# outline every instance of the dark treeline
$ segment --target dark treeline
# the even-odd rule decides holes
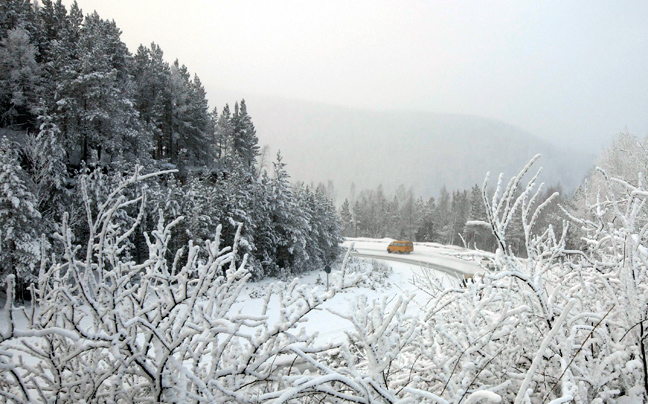
[[[381,185],[374,190],[364,190],[357,196],[345,200],[339,209],[343,234],[348,237],[390,238],[464,246],[493,252],[497,247],[497,242],[490,228],[481,224],[488,221],[481,187],[477,184],[467,190],[456,190],[450,193],[445,186],[440,190],[438,198],[431,197],[427,200],[414,194],[413,190],[402,185],[397,189],[394,195],[386,195]],[[563,218],[560,214],[558,204],[566,205],[561,195],[542,211],[536,228],[545,229],[550,224],[560,233]],[[507,237],[509,244],[517,254],[525,254],[520,247],[524,241],[521,219],[517,218],[512,227],[508,230]],[[560,185],[544,189],[539,199],[544,200],[555,192],[562,194]]]
[[[139,222],[139,231],[134,233],[128,254],[136,261],[146,255],[146,243],[141,233],[155,230],[161,211],[167,222],[183,216],[171,240],[177,247],[214,237],[217,225],[222,225],[224,237],[232,239],[242,223],[242,253],[248,253],[254,277],[295,273],[325,265],[337,257],[340,233],[336,210],[322,186],[292,185],[279,153],[269,173],[245,101],[210,112],[201,80],[177,61],[168,64],[159,45],[140,46],[134,56],[129,52],[114,21],[103,20],[96,12],[85,16],[75,2],[68,11],[61,1],[43,0],[38,5],[28,0],[5,0],[0,3],[0,207],[0,277],[13,272],[24,285],[37,277],[40,259],[63,252],[57,249],[63,214],[68,211],[71,234],[78,240],[88,239],[84,195],[95,212],[113,187],[141,166],[143,173],[171,169],[178,172],[141,184],[148,189],[145,216],[138,217],[137,207],[125,207],[117,213],[124,226]]]

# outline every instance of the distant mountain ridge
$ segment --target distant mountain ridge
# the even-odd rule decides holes
[[[317,183],[332,180],[340,198],[347,197],[352,182],[358,191],[383,185],[386,192],[391,193],[401,184],[413,187],[416,195],[435,196],[444,184],[449,190],[469,188],[476,183],[481,185],[487,172],[491,172],[493,182],[501,171],[508,177],[513,176],[536,154],[542,154],[538,167],[543,167],[543,181],[550,184],[561,183],[567,191],[575,189],[581,182],[593,164],[594,156],[571,150],[563,150],[510,125],[494,120],[468,115],[397,111],[373,111],[267,97],[246,97],[249,112],[254,121],[261,145],[269,144],[271,153],[268,157],[271,162],[277,150],[281,150],[293,179]]]

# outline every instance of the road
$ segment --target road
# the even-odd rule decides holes
[[[373,254],[357,252],[353,252],[352,255],[358,257],[376,259],[388,261],[400,262],[433,269],[459,278],[463,278],[466,272],[451,267],[425,261],[422,261],[414,257],[391,255],[386,256],[382,254]]]
[[[350,247],[353,242],[354,248],[353,256],[359,257],[404,263],[432,269],[445,273],[458,278],[470,277],[475,273],[483,271],[483,268],[477,262],[459,257],[460,253],[464,253],[468,250],[454,246],[447,246],[434,243],[414,243],[414,251],[410,254],[391,254],[387,253],[387,247],[392,239],[369,239],[365,238],[353,239],[349,238],[344,244],[346,247]]]

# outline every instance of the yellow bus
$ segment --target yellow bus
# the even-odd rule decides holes
[[[413,250],[413,243],[410,241],[392,241],[387,248],[387,252],[390,253],[401,253],[401,254],[405,253],[410,254]]]

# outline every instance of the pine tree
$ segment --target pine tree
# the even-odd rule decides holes
[[[418,226],[419,215],[417,214],[413,190],[411,187],[406,191],[404,191],[405,187],[401,185],[397,194],[400,197],[401,237],[410,240],[414,240],[414,234]]]
[[[38,32],[39,28],[38,20],[36,10],[30,0],[3,0],[0,4],[0,39],[6,38],[8,36],[8,32],[17,28],[21,27],[27,30],[31,36],[35,36]]]
[[[295,204],[295,212],[299,212],[301,222],[297,222],[303,242],[299,244],[300,254],[295,256],[301,259],[294,261],[291,268],[294,272],[302,272],[311,269],[324,267],[323,263],[324,251],[321,242],[323,227],[322,222],[323,218],[319,214],[319,207],[314,194],[309,187],[299,183],[292,188]]]
[[[170,81],[170,68],[163,58],[163,50],[153,42],[149,48],[140,45],[134,57],[133,79],[135,84],[134,99],[135,106],[145,127],[153,133],[153,154],[156,159],[163,159],[167,157],[169,145],[167,143],[170,138],[171,128],[171,121],[170,112],[171,108]]]
[[[382,238],[386,236],[387,226],[384,220],[387,210],[387,201],[382,184],[379,184],[374,194],[374,201],[375,207],[373,225],[373,237]]]
[[[227,103],[223,108],[222,112],[218,117],[216,125],[214,139],[215,137],[215,155],[216,159],[221,161],[221,167],[224,168],[230,165],[229,161],[231,161],[231,154],[233,149],[232,142],[232,133],[233,133],[231,112]]]
[[[235,111],[232,117],[232,130],[233,142],[232,140],[233,153],[237,158],[241,159],[243,163],[250,171],[254,170],[254,164],[259,153],[258,139],[256,135],[256,131],[250,116],[248,115],[245,100],[241,100],[240,108],[238,103],[235,104]]]
[[[354,225],[353,237],[358,237],[359,233],[360,230],[361,232],[361,228],[362,222],[361,224],[360,218],[362,214],[362,209],[360,205],[359,201],[356,200],[353,206],[352,214],[353,216],[353,227]]]
[[[67,177],[67,172],[65,164],[65,152],[60,141],[61,134],[59,128],[54,124],[51,116],[44,112],[39,118],[40,124],[40,130],[36,136],[28,135],[24,151],[27,166],[26,170],[35,186],[34,195],[38,209],[48,221],[52,222],[60,220],[64,195],[64,183]]]
[[[434,197],[430,197],[423,207],[421,216],[421,223],[417,231],[416,236],[416,241],[424,241],[428,242],[437,240],[438,238],[437,230],[435,222],[436,205]]]
[[[387,229],[386,236],[393,238],[398,238],[401,233],[402,226],[401,225],[402,220],[400,214],[401,214],[400,207],[400,203],[398,197],[395,195],[390,203],[387,204],[386,215],[385,220],[387,224]]]
[[[428,242],[433,241],[436,237],[434,222],[430,218],[425,218],[419,227],[416,234],[416,241],[421,242]]]
[[[145,131],[141,126],[132,101],[130,75],[129,71],[132,61],[125,44],[120,40],[120,31],[113,22],[103,21],[96,12],[87,16],[81,29],[78,45],[76,49],[76,61],[73,57],[59,81],[56,103],[60,120],[56,123],[67,133],[66,148],[76,151],[77,159],[89,163],[106,163],[119,154],[123,154],[130,160],[146,158],[152,146],[150,132]]]
[[[338,256],[340,252],[339,244],[342,242],[340,222],[334,205],[328,194],[328,190],[324,186],[318,187],[313,195],[314,207],[312,217],[314,221],[317,218],[316,224],[318,237],[315,241],[321,250],[320,262],[324,265],[331,264]]]
[[[197,166],[204,165],[209,159],[209,144],[211,136],[208,132],[210,127],[210,118],[208,113],[204,90],[199,79],[191,81],[187,66],[181,65],[177,59],[170,67],[168,114],[170,126],[168,133],[163,134],[166,138],[165,144],[166,154],[173,163],[179,163],[185,166]]]
[[[494,238],[492,237],[490,228],[483,225],[475,224],[477,225],[466,225],[464,229],[464,237],[469,248],[477,248],[489,250],[493,247]],[[473,222],[488,222],[488,218],[483,199],[481,188],[476,183],[471,189],[468,217],[468,223]]]
[[[257,182],[254,182],[255,186],[253,205],[254,227],[254,243],[255,247],[254,256],[260,267],[260,274],[263,276],[273,274],[276,270],[276,264],[275,260],[277,247],[278,235],[275,230],[273,206],[274,202],[272,198],[273,193],[272,182],[267,172],[268,171],[264,171]]]
[[[356,221],[356,233],[361,236],[368,237],[372,237],[375,225],[374,226],[375,206],[375,201],[371,191],[363,190],[358,197],[358,199],[355,204],[353,213]]]
[[[39,19],[40,23],[41,39],[39,43],[39,52],[41,57],[40,62],[47,65],[52,59],[52,49],[56,46],[56,42],[61,41],[67,33],[69,23],[67,15],[67,11],[61,0],[41,0],[41,5],[38,11]]]
[[[270,200],[272,201],[271,212],[275,229],[277,247],[275,256],[273,260],[277,267],[277,271],[284,274],[292,270],[297,271],[303,270],[307,257],[304,250],[306,243],[304,231],[307,226],[304,212],[299,211],[290,185],[288,181],[289,177],[280,152],[278,152],[274,165],[274,177],[270,182]]]
[[[194,74],[194,79],[188,83],[189,89],[189,97],[187,101],[186,123],[187,121],[186,131],[183,138],[181,138],[180,147],[185,147],[189,152],[191,160],[191,165],[198,166],[202,166],[208,164],[212,159],[209,146],[210,142],[213,137],[211,123],[211,118],[208,109],[208,102],[206,98],[206,92],[198,76]]]
[[[434,223],[436,224],[438,239],[436,241],[445,244],[449,243],[449,238],[451,237],[450,218],[450,211],[451,197],[445,185],[441,189],[436,211]]]
[[[78,50],[83,14],[75,1],[72,5],[69,14],[63,5],[58,0],[55,6],[51,1],[45,2],[41,10],[41,22],[44,32],[44,38],[41,44],[41,64],[43,68],[42,74],[43,78],[42,83],[45,107],[52,115],[57,125],[65,134],[68,130],[68,123],[72,118],[68,114],[65,105],[58,105],[58,102],[67,102],[71,95],[70,83],[78,76],[80,69],[80,64],[78,56]],[[68,150],[68,145],[67,135],[64,144]]]
[[[348,199],[345,199],[340,209],[340,216],[342,228],[342,233],[346,236],[353,236],[353,217],[350,209],[350,205]]]
[[[41,89],[40,88],[41,77],[40,68],[36,61],[37,49],[30,41],[29,34],[22,26],[9,30],[6,37],[0,41],[0,121],[6,125],[16,125],[23,126],[31,124],[35,121]]]
[[[14,274],[22,288],[37,279],[38,262],[40,258],[40,245],[37,229],[41,216],[36,207],[35,199],[23,180],[24,175],[18,163],[12,146],[5,136],[0,142],[0,281],[4,282],[6,275]]]
[[[461,238],[464,231],[465,224],[468,216],[469,206],[468,194],[466,190],[460,191],[458,190],[453,193],[451,208],[451,220],[450,222],[451,230],[448,244],[463,245]]]
[[[216,175],[211,174],[211,178],[218,178],[213,185],[213,198],[211,203],[216,207],[214,214],[219,219],[214,219],[215,223],[219,223],[223,226],[223,230],[231,234],[223,240],[229,242],[233,242],[238,226],[242,226],[241,236],[244,241],[239,248],[237,259],[241,259],[244,254],[248,254],[253,277],[258,277],[262,274],[260,263],[256,259],[256,244],[257,236],[256,231],[259,221],[257,216],[258,205],[263,205],[263,201],[258,202],[258,184],[249,175],[240,162],[235,161],[230,171]]]

